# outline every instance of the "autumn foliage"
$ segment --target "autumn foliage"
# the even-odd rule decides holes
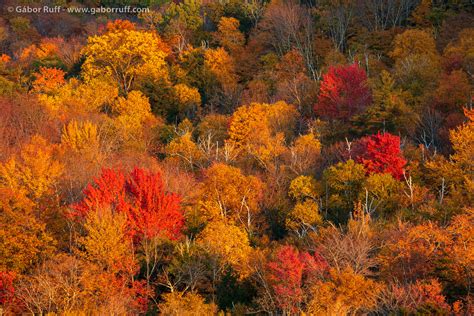
[[[292,313],[296,312],[303,300],[303,284],[309,276],[314,278],[319,274],[324,273],[327,268],[327,264],[325,260],[318,255],[312,256],[306,252],[301,253],[292,246],[286,245],[277,250],[274,259],[268,263],[268,267],[270,275],[269,279],[275,292],[279,307],[287,313]]]
[[[266,0],[236,1],[169,0],[21,1],[23,7],[6,0],[8,9],[0,18],[0,315],[283,315],[474,315],[473,277],[474,273],[474,45],[473,10],[467,1],[402,0],[398,1],[320,1]]]
[[[388,173],[397,179],[401,179],[404,173],[404,166],[406,165],[406,161],[403,156],[400,147],[400,137],[387,133],[379,134],[378,134],[365,137],[359,140],[355,147],[355,154],[357,157],[357,161],[363,164],[368,173]]]
[[[14,295],[15,289],[13,285],[13,281],[15,278],[15,274],[12,272],[6,271],[1,271],[0,274],[0,303],[1,305],[5,305],[9,303],[11,303],[14,298]]]
[[[326,119],[339,120],[347,121],[354,115],[363,112],[366,107],[372,102],[372,94],[367,82],[367,76],[365,71],[356,62],[355,64],[344,66],[331,66],[328,71],[323,77],[321,83],[318,97],[318,101],[315,106],[315,110],[316,114]]]
[[[179,238],[184,224],[184,220],[180,205],[180,199],[177,195],[165,192],[160,174],[136,168],[130,174],[126,175],[120,170],[104,169],[100,177],[94,180],[94,185],[90,184],[84,191],[85,198],[79,203],[74,205],[71,216],[79,220],[83,219],[89,212],[98,209],[112,208],[114,212],[127,214],[127,234],[136,240],[161,236],[173,239]]]

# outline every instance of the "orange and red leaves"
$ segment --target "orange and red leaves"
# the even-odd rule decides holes
[[[65,73],[63,70],[55,68],[40,67],[40,72],[35,74],[36,79],[33,83],[33,90],[36,92],[48,93],[53,91],[66,83],[65,78]]]
[[[0,271],[0,305],[4,306],[5,305],[13,301],[15,292],[15,289],[13,285],[13,282],[16,277],[15,273],[10,271]]]
[[[166,192],[160,174],[136,168],[129,174],[124,174],[122,170],[104,169],[100,177],[95,179],[94,185],[90,184],[84,191],[85,198],[80,202],[72,206],[71,216],[78,221],[84,219],[88,212],[95,209],[110,208],[116,212],[124,212],[127,216],[128,234],[136,241],[156,237],[166,237],[174,240],[181,236],[181,231],[184,225],[184,219],[180,204],[181,199],[178,195]]]

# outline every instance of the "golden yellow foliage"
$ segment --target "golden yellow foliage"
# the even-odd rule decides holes
[[[295,141],[293,145],[290,149],[291,153],[291,167],[294,172],[298,174],[302,174],[307,173],[312,171],[316,168],[318,164],[320,159],[321,145],[320,141],[315,137],[313,133],[308,134],[299,136]]]
[[[112,80],[120,87],[121,91],[128,93],[136,79],[150,78],[154,80],[159,80],[163,79],[167,80],[168,74],[166,63],[164,59],[167,55],[167,48],[158,35],[154,32],[149,32],[133,30],[117,29],[106,33],[102,35],[89,37],[88,43],[82,52],[86,58],[82,67],[83,75],[86,81],[99,77],[104,77],[108,80]]]
[[[207,251],[218,259],[222,265],[229,265],[243,277],[247,276],[250,272],[249,263],[250,256],[252,252],[246,232],[234,225],[220,220],[216,220],[209,223],[201,233],[197,240],[197,244],[203,247]]]
[[[163,295],[163,302],[158,305],[159,310],[161,315],[168,316],[204,316],[215,315],[217,312],[217,306],[213,303],[206,304],[204,299],[199,294],[178,292],[171,292]]]
[[[453,145],[454,154],[451,157],[452,160],[456,167],[462,170],[464,174],[470,175],[474,174],[474,121],[472,117],[469,117],[470,121],[458,128],[450,131],[450,139]]]
[[[222,86],[225,91],[229,91],[235,89],[237,84],[237,76],[235,72],[235,68],[234,61],[230,55],[226,52],[224,48],[218,48],[216,49],[209,49],[205,51],[204,58],[205,58],[204,63],[205,67],[215,76],[217,80]]]
[[[318,203],[313,200],[306,200],[303,202],[298,202],[294,207],[288,214],[286,220],[286,226],[290,229],[297,232],[300,235],[304,235],[310,230],[314,230],[317,225],[321,224],[323,220],[321,215],[319,211],[319,207]]]
[[[450,138],[454,152],[450,157],[449,162],[444,159],[430,161],[426,164],[430,170],[438,175],[438,177],[442,177],[449,182],[463,186],[469,199],[473,199],[473,195],[474,181],[472,176],[474,172],[474,123],[472,111],[465,110],[466,116],[468,117],[469,121],[456,129],[450,131]]]
[[[292,106],[281,101],[273,104],[267,104],[253,103],[247,106],[239,107],[232,116],[229,128],[229,138],[228,142],[238,149],[244,150],[255,158],[263,167],[268,169],[275,161],[279,157],[283,155],[287,150],[285,145],[286,139],[290,137],[293,127],[296,122],[297,110]]]
[[[151,109],[150,104],[148,99],[142,92],[138,91],[132,91],[125,97],[119,97],[111,106],[112,112],[120,117],[121,116],[129,116],[134,118],[138,121],[141,122],[151,116]]]
[[[299,236],[303,236],[310,230],[314,230],[317,225],[322,223],[322,217],[319,211],[319,206],[316,200],[319,195],[319,191],[320,189],[318,184],[314,178],[310,176],[299,176],[290,182],[289,196],[296,200],[296,204],[293,208],[287,215],[286,222],[286,226],[290,229],[296,232]]]
[[[377,302],[377,295],[382,289],[380,285],[374,281],[357,274],[348,268],[339,273],[334,269],[330,269],[330,280],[326,281],[318,281],[313,287],[313,298],[309,303],[308,309],[310,313],[317,315],[342,315],[355,314],[369,310],[376,306]]]
[[[192,170],[195,166],[199,166],[202,164],[204,157],[203,153],[192,139],[192,136],[190,132],[186,132],[185,134],[179,137],[174,138],[166,147],[166,151],[169,156],[178,158],[182,161]]]
[[[120,139],[123,145],[137,146],[141,147],[143,142],[144,128],[144,123],[148,121],[152,123],[154,122],[154,118],[151,112],[151,107],[148,98],[139,91],[131,91],[127,97],[119,97],[111,106],[112,112],[115,116],[112,123],[113,127],[120,136]]]
[[[223,17],[219,20],[217,33],[215,36],[221,46],[225,48],[231,52],[235,52],[238,48],[242,47],[245,42],[245,38],[243,34],[239,31],[240,21],[232,17]]]
[[[347,161],[339,163],[326,169],[324,173],[324,178],[329,190],[329,206],[337,209],[341,208],[347,211],[352,211],[355,200],[356,201],[365,181],[366,170],[362,164],[355,163],[352,159]]]
[[[394,40],[394,48],[389,56],[397,60],[403,59],[411,55],[420,55],[437,56],[437,53],[435,41],[433,35],[428,32],[429,31],[414,29],[410,29],[396,36]]]
[[[470,275],[474,266],[474,208],[470,208],[465,211],[465,213],[454,217],[451,223],[447,229],[451,235],[454,242],[451,243],[448,254],[449,254],[449,265],[453,272],[450,276],[459,282],[464,283],[467,288],[468,286]]]
[[[282,133],[285,137],[286,141],[293,136],[293,132],[296,125],[296,122],[299,114],[296,107],[283,101],[278,101],[268,106],[268,126],[272,133]]]
[[[259,179],[253,176],[245,176],[240,169],[226,165],[218,162],[205,171],[205,178],[202,185],[202,195],[201,204],[205,215],[211,218],[217,218],[232,220],[237,224],[243,225],[250,233],[256,216],[259,211],[259,203],[262,197],[263,185]]]
[[[82,83],[72,78],[66,85],[59,87],[55,93],[50,95],[46,94],[39,94],[38,97],[41,103],[45,105],[45,107],[54,112],[71,110],[79,113],[90,112],[99,112],[103,106],[112,102],[118,97],[118,88],[104,81],[95,79],[90,81],[87,83]]]
[[[399,200],[402,187],[401,182],[396,180],[391,174],[387,173],[374,173],[369,175],[364,184],[367,192],[361,192],[360,200],[364,200],[367,198],[374,199],[374,204],[377,204],[377,213],[385,213],[393,210],[399,204]],[[369,196],[365,197],[367,193]]]
[[[178,103],[178,111],[183,113],[188,110],[195,109],[201,104],[201,97],[199,93],[197,88],[187,86],[186,84],[178,84],[173,87]]]
[[[80,238],[79,243],[85,250],[80,254],[91,262],[96,264],[108,272],[117,272],[125,261],[126,262],[131,255],[131,246],[130,241],[126,236],[127,219],[125,214],[114,212],[109,208],[95,210],[88,213],[84,226],[86,233],[85,237]]]
[[[0,271],[9,271],[22,272],[43,259],[51,255],[54,249],[54,245],[53,240],[46,230],[46,225],[39,221],[35,216],[33,212],[33,202],[10,189],[0,188]]]
[[[76,152],[80,152],[93,150],[97,150],[99,145],[99,138],[97,129],[97,125],[88,121],[82,122],[78,122],[74,120],[63,127],[61,138],[61,144]]]
[[[315,199],[319,196],[318,192],[320,188],[318,184],[315,179],[311,176],[299,176],[291,181],[289,189],[289,196],[293,198],[298,201],[302,201],[308,198]]]
[[[229,128],[229,142],[233,143],[238,148],[246,147],[250,142],[251,144],[257,133],[258,135],[268,129],[267,116],[267,105],[257,103],[253,103],[248,106],[239,107],[233,114],[231,118],[231,122]]]
[[[0,186],[4,186],[24,193],[34,201],[53,193],[54,187],[63,171],[63,165],[54,158],[56,146],[49,144],[45,139],[38,135],[34,135],[29,143],[22,148],[19,157],[14,157],[4,164],[0,164]]]

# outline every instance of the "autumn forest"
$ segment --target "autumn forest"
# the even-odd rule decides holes
[[[234,315],[474,315],[474,8],[470,0],[51,0],[1,0],[0,5],[0,315],[160,315],[183,316]],[[129,12],[115,12],[111,9],[126,7]]]

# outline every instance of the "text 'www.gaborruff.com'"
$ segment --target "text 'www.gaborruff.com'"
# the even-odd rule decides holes
[[[93,15],[98,14],[108,14],[112,13],[127,14],[136,14],[144,12],[149,12],[149,8],[135,7],[130,6],[116,7],[76,7],[72,6],[68,7],[58,6],[11,6],[6,8],[9,13],[32,14],[30,13],[43,14],[55,14],[65,12],[75,14],[89,14]]]

